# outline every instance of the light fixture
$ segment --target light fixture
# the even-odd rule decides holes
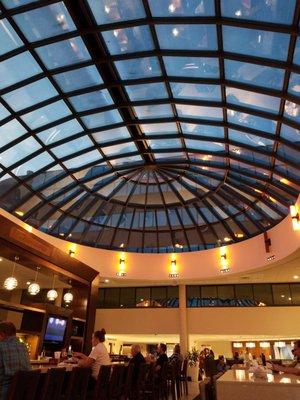
[[[226,248],[227,247],[224,246],[220,247],[220,256],[221,260],[220,264],[221,264],[220,272],[223,273],[228,273],[230,270],[228,263],[227,257]]]
[[[15,213],[16,214],[19,216],[22,216],[20,217],[24,216],[24,212],[20,210],[16,210]]]
[[[70,304],[73,300],[74,296],[73,295],[69,290],[68,292],[64,294],[63,299],[66,304]]]
[[[233,345],[234,348],[242,348],[243,347],[243,343],[239,342],[234,342]]]
[[[299,277],[298,275],[294,275],[293,278],[294,279],[296,280],[300,278]]]
[[[259,344],[261,348],[269,348],[270,346],[270,342],[260,342],[260,344]]]
[[[29,285],[27,291],[28,289],[28,293],[33,296],[37,295],[40,291],[40,286],[37,282],[38,272],[40,268],[38,266],[37,269],[36,274],[34,282]]]
[[[119,268],[117,272],[116,271],[116,275],[119,277],[123,277],[126,276],[126,269],[125,256],[124,251],[121,255],[120,259],[119,260]]]
[[[235,233],[235,237],[239,239],[244,237],[244,234],[242,233]]]
[[[12,274],[10,277],[6,278],[3,285],[5,289],[10,291],[16,288],[18,284],[18,282],[16,278],[14,276],[15,269],[16,265],[16,263],[19,259],[19,257],[17,256],[14,257],[14,262],[13,267]]]
[[[170,265],[170,269],[169,276],[170,278],[175,279],[179,277],[179,274],[177,264],[175,257],[175,256],[173,253]]]
[[[50,301],[54,301],[58,296],[58,294],[56,290],[54,289],[55,275],[53,274],[52,288],[47,292],[47,299]]]
[[[253,342],[246,342],[246,347],[249,348],[255,348],[255,343]]]
[[[75,251],[71,249],[69,251],[69,256],[73,258],[75,255]]]
[[[295,205],[291,205],[290,208],[290,212],[292,220],[293,229],[295,230],[299,230],[300,229],[299,212],[298,207]]]
[[[109,279],[105,279],[104,281],[105,283],[109,283]]]
[[[267,261],[271,261],[275,259],[275,255],[270,255],[272,256],[267,257]]]

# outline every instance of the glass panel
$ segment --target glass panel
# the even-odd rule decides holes
[[[30,42],[39,40],[58,35],[75,30],[76,28],[64,4],[62,2],[28,11],[21,14],[17,14],[14,19],[25,36]]]
[[[179,116],[185,117],[189,117],[198,119],[217,120],[222,120],[223,118],[222,109],[213,107],[198,106],[186,105],[176,104],[176,108]]]
[[[153,105],[145,106],[140,106],[134,107],[135,112],[137,116],[137,118],[142,119],[154,118],[173,117],[173,113],[171,105],[167,104],[155,105],[154,103]]]
[[[70,97],[70,101],[74,107],[76,111],[80,112],[83,111],[91,109],[98,108],[113,104],[113,101],[107,89],[103,89],[105,90],[96,91],[76,96]]]
[[[150,77],[161,76],[161,71],[157,57],[144,57],[144,58],[116,61],[115,64],[121,79],[125,80],[146,78]]]
[[[218,296],[219,299],[227,300],[228,299],[233,299],[235,298],[234,291],[234,286],[232,285],[219,285],[221,286],[217,286]]]
[[[76,38],[69,39],[37,48],[36,51],[43,62],[47,68],[51,69],[61,67],[78,63],[84,61],[89,60],[90,56],[87,49],[84,44],[81,38],[75,37]]]
[[[212,16],[215,14],[214,1],[212,0],[203,0],[199,2],[199,0],[184,1],[180,1],[160,0],[161,1],[153,0],[148,0],[152,15],[155,17],[190,16]]]
[[[257,86],[261,86],[278,90],[282,90],[284,75],[285,71],[277,68],[274,68],[262,65],[253,64],[231,60],[225,60],[225,75],[226,79],[238,82],[242,82],[248,84]]]
[[[29,107],[58,95],[58,93],[48,79],[44,78],[15,90],[6,94],[2,96],[3,98],[14,111],[18,111],[23,109]]]
[[[28,131],[16,120],[15,119],[5,124],[0,126],[0,146],[2,147],[21,136]]]
[[[235,141],[243,143],[250,146],[260,147],[265,151],[269,150],[271,152],[273,148],[274,142],[272,140],[253,135],[247,133],[229,129],[229,139]]]
[[[135,288],[121,288],[120,291],[120,307],[128,308],[132,308],[136,306],[135,299]]]
[[[2,2],[6,8],[10,9],[13,8],[28,4],[36,2],[40,0],[2,0]]]
[[[119,301],[120,289],[118,288],[108,288],[110,289],[105,289],[105,307],[110,308],[119,308],[120,303]]]
[[[300,105],[297,104],[293,102],[286,100],[285,105],[285,107],[284,116],[289,119],[293,120],[297,122],[300,122]]]
[[[147,300],[150,304],[150,287],[137,287],[136,290],[136,302],[137,306],[142,306],[142,303],[146,304]]]
[[[13,170],[12,172],[16,175],[22,179],[22,176],[24,179],[29,177],[28,176],[45,167],[45,166],[54,162],[54,160],[47,152],[43,152],[43,153],[35,157],[29,158],[31,159]],[[39,177],[35,177],[34,179],[35,181],[30,183],[27,181],[28,185],[29,183],[33,189],[36,189],[35,185],[40,185],[44,182],[45,176],[41,178]]]
[[[180,49],[189,50],[217,50],[217,44],[216,27],[213,25],[196,24],[182,25],[184,24],[178,25],[180,24],[172,25],[167,24],[163,25],[156,25],[155,27],[158,38],[159,44],[161,49],[171,49],[176,50]]]
[[[178,131],[176,123],[171,122],[173,123],[166,123],[148,124],[144,124],[140,125],[141,129],[142,130],[144,134],[149,135],[174,133],[178,133]]]
[[[181,128],[183,133],[186,134],[197,135],[201,136],[216,137],[224,137],[224,128],[219,126],[208,125],[204,125],[187,123],[181,123]]]
[[[244,28],[239,27],[223,26],[223,46],[225,51],[254,56],[286,61],[289,42],[289,35],[275,32]]]
[[[179,57],[167,56],[162,58],[165,65],[166,71],[169,76],[189,77],[204,78],[219,78],[219,62],[217,58],[193,57]]]
[[[76,152],[80,151],[93,145],[92,141],[86,136],[83,137],[78,139],[76,139],[71,141],[63,144],[52,149],[53,153],[58,157],[63,157]]]
[[[236,110],[232,110],[228,109],[227,112],[228,121],[234,124],[245,126],[259,130],[267,133],[271,133],[274,134],[276,129],[276,121],[275,121],[268,119],[245,113],[234,111]]]
[[[148,83],[150,84],[133,85],[129,86],[125,86],[128,95],[131,101],[148,100],[153,99],[157,99],[168,98],[168,94],[164,83]]]
[[[161,140],[147,140],[147,142],[152,150],[162,149],[175,148],[181,147],[181,141],[178,139],[163,139]]]
[[[33,111],[26,114],[21,117],[24,122],[32,129],[35,129],[39,127],[47,124],[71,114],[69,109],[64,102],[61,100]]]
[[[130,153],[138,151],[134,143],[127,143],[125,144],[115,145],[107,147],[106,147],[102,149],[105,154],[106,155],[110,157],[117,156],[120,154],[126,153]]]
[[[95,133],[94,132],[93,136],[97,143],[103,144],[107,142],[114,141],[122,139],[126,139],[131,137],[126,127],[120,127],[118,128],[112,129]]]
[[[101,156],[98,150],[94,150],[79,156],[73,158],[62,163],[69,169],[70,169],[82,167],[86,164],[88,164],[94,162],[98,159],[100,161],[102,157]]]
[[[88,0],[88,3],[92,11],[98,25],[117,22],[137,19],[145,17],[144,9],[141,0],[132,0],[128,1],[120,0],[113,1],[109,0],[104,0],[99,4],[98,0]]]
[[[105,126],[122,122],[122,118],[117,110],[109,110],[111,111],[107,111],[99,113],[93,114],[83,117],[81,118],[89,129]]]
[[[16,56],[0,62],[0,75],[3,79],[0,79],[0,89],[7,87],[42,72],[42,70],[34,59],[29,52],[24,52]],[[22,68],[18,67],[22,64]]]
[[[14,164],[20,160],[40,149],[41,147],[38,143],[34,138],[30,137],[31,138],[26,139],[10,148],[4,152],[0,153],[0,160],[3,165],[7,167],[8,167],[13,164]]]
[[[8,52],[16,49],[22,46],[24,44],[23,43],[15,31],[7,20],[8,19],[1,19],[0,22],[0,55],[2,55]]]
[[[54,143],[58,141],[66,138],[82,131],[82,128],[78,121],[73,119],[62,124],[56,125],[56,126],[43,131],[37,134],[38,137],[47,145]]]
[[[235,1],[221,0],[222,16],[232,18],[236,18],[259,21],[263,21],[268,22],[282,24],[291,24],[293,20],[294,11],[295,7],[295,0],[291,0],[285,3],[285,7],[282,7],[282,3],[280,1],[276,2],[266,1],[251,1],[237,0]]]
[[[259,306],[259,304],[264,305],[271,305],[273,304],[273,300],[271,286],[270,284],[255,284],[253,285],[254,299]]]
[[[201,286],[201,298],[217,298],[217,287],[215,286]]]
[[[294,56],[293,61],[294,63],[299,65],[300,63],[300,39],[298,38],[297,37],[296,46],[294,52]]]
[[[282,124],[281,127],[281,131],[280,136],[286,140],[287,140],[294,143],[299,145],[300,141],[300,130],[296,129],[284,124]]]
[[[300,95],[300,75],[295,73],[291,73],[289,82],[289,86],[288,89],[289,93],[294,94],[294,95],[299,97]]]
[[[226,87],[226,98],[228,103],[233,104],[240,105],[244,105],[251,108],[268,112],[279,113],[280,99],[281,98],[273,97],[255,92],[248,91],[234,88],[230,87]]]
[[[171,82],[170,84],[173,94],[173,98],[193,99],[213,101],[221,101],[221,89],[219,85],[196,84],[182,83],[175,83]]]
[[[250,284],[247,284],[243,285],[235,285],[236,298],[239,300],[239,299],[244,300],[242,299],[249,300],[253,300],[253,292],[252,285]]]
[[[112,31],[106,31],[101,33],[103,37],[110,54],[115,55],[124,53],[124,54],[143,51],[148,51],[153,49],[153,43],[151,34],[148,26],[136,26],[133,28],[115,29]]]
[[[185,139],[186,145],[189,150],[194,149],[200,150],[206,152],[204,151],[211,152],[221,152],[225,151],[225,147],[223,143],[211,142],[206,142],[199,140],[197,140]]]
[[[87,66],[89,67],[80,68],[75,70],[69,71],[55,75],[54,76],[55,81],[57,82],[63,92],[67,92],[88,87],[92,87],[104,83],[98,72],[97,68],[94,66]]]
[[[291,305],[292,301],[289,285],[290,284],[275,284],[273,285],[272,286],[273,291],[274,303],[276,305]]]
[[[290,284],[291,293],[292,297],[292,301],[293,305],[300,305],[300,284]]]

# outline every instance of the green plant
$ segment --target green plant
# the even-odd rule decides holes
[[[198,350],[194,347],[193,346],[190,352],[189,350],[187,354],[188,364],[190,366],[196,366],[196,364],[199,360],[199,354],[200,354]]]

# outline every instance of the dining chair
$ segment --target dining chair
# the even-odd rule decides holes
[[[127,368],[126,369],[126,377],[124,385],[123,396],[124,400],[132,400],[134,397],[134,383],[135,385],[134,378],[134,364],[129,364]]]
[[[109,384],[108,392],[108,396],[109,400],[119,400],[121,397],[123,392],[125,381],[125,365],[120,364],[122,365],[115,365],[113,366]]]
[[[36,395],[36,400],[60,400],[62,394],[62,390],[66,373],[66,368],[50,368],[45,376],[45,380],[41,389],[41,392]]]
[[[12,379],[7,395],[6,400],[30,400],[34,399],[37,391],[41,370],[37,369],[37,370],[24,371],[20,371],[16,372]]]

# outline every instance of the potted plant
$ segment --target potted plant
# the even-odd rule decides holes
[[[199,351],[194,347],[193,346],[190,352],[189,350],[187,354],[188,366],[188,376],[190,376],[192,382],[196,382],[198,381],[199,365]]]

